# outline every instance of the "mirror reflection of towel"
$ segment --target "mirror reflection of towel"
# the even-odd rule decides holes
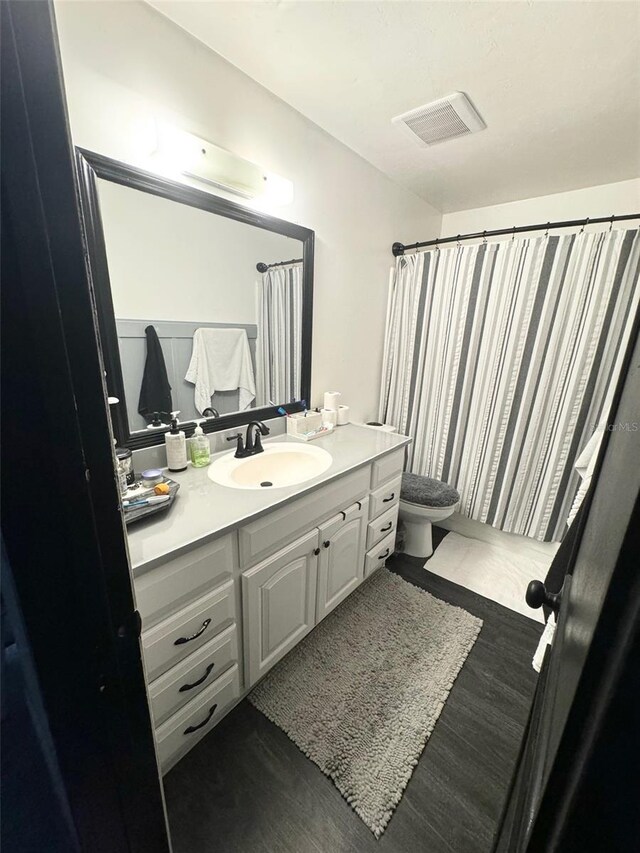
[[[206,408],[211,405],[211,397],[217,391],[239,390],[239,409],[243,410],[249,407],[256,394],[254,375],[250,349],[246,330],[233,328],[199,328],[194,332],[192,356],[185,380],[195,385],[195,407],[200,414]]]
[[[159,339],[155,327],[150,325],[145,328],[147,353],[141,386],[138,408],[139,414],[151,420],[155,412],[170,413],[172,409],[171,387],[169,383],[165,361]]]

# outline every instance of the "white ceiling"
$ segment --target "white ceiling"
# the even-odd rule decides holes
[[[154,7],[387,174],[445,212],[493,204],[640,177],[640,5],[636,2],[514,2],[391,2],[317,2],[309,0],[294,2],[193,2],[189,0],[149,0]],[[466,92],[488,125],[485,131],[430,148],[420,147],[389,122],[393,116],[458,90]]]

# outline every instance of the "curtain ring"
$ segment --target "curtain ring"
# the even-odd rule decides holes
[[[483,233],[483,244],[487,245],[486,244],[487,242],[486,233],[486,229]]]
[[[460,238],[461,236],[459,233],[457,236],[457,247],[460,248],[461,246]]]
[[[512,243],[515,239],[516,229],[516,226],[513,226],[512,236],[511,241],[512,239]]]
[[[609,233],[611,233],[613,228],[613,224],[615,216],[616,215],[612,215],[611,218],[610,222]]]
[[[435,243],[435,251],[439,252],[440,251],[439,246],[439,238],[436,238]]]
[[[549,237],[550,222],[547,223],[547,228],[545,234],[545,239]]]
[[[590,219],[591,218],[587,217],[581,228],[579,233],[581,234],[584,233],[585,229],[585,228],[589,223]]]

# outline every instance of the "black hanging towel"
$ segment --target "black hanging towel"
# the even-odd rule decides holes
[[[159,339],[154,326],[150,325],[145,328],[147,353],[141,386],[138,408],[138,413],[149,419],[153,417],[155,412],[170,413],[172,409],[171,387],[169,383],[165,362]]]

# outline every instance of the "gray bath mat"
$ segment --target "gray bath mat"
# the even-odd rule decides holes
[[[328,776],[377,838],[387,826],[439,716],[455,680],[481,629],[482,621],[462,609],[439,600],[382,568],[333,612],[260,682],[248,699],[287,735]]]

